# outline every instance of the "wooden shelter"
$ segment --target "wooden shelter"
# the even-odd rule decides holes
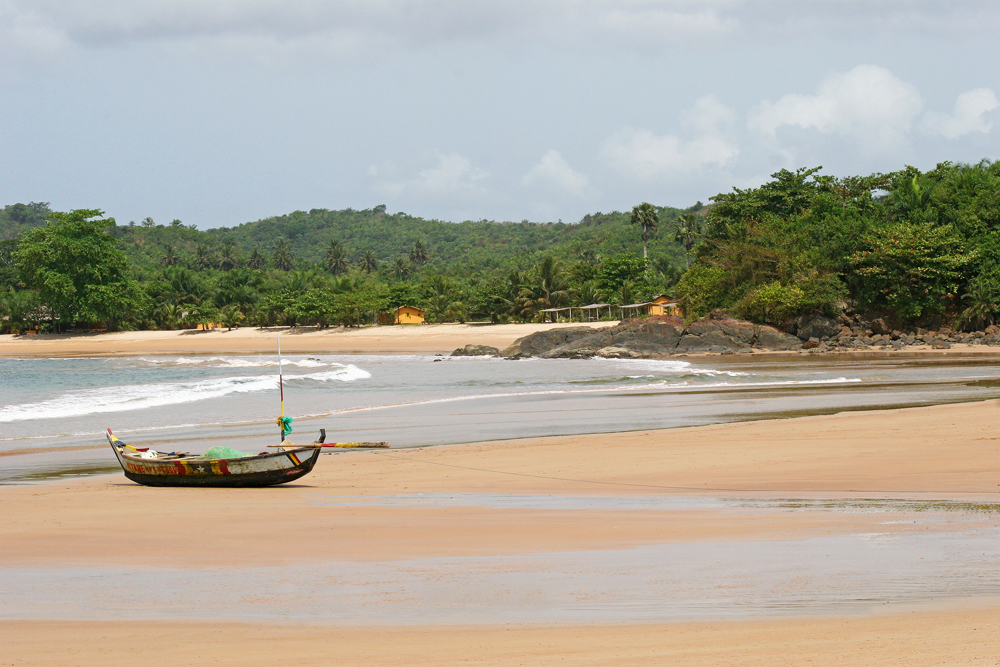
[[[385,324],[422,324],[425,320],[425,311],[416,307],[408,306],[402,306],[389,313],[384,313],[379,316],[380,323]]]
[[[658,295],[650,301],[619,306],[622,319],[629,317],[653,316],[658,315],[675,315],[679,314],[679,303],[666,295]]]

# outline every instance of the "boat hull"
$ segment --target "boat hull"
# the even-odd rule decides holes
[[[321,450],[311,447],[299,447],[283,451],[247,457],[226,459],[174,458],[156,458],[148,459],[128,453],[126,444],[114,436],[109,429],[108,438],[127,478],[139,484],[150,486],[229,487],[262,487],[287,483],[298,479],[312,471]]]

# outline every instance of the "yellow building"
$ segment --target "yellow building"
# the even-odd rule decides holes
[[[389,314],[395,324],[420,324],[425,322],[425,311],[421,309],[409,306],[401,306],[392,313]]]
[[[660,295],[647,302],[637,303],[619,306],[621,313],[621,318],[664,315],[672,316],[681,314],[678,302],[665,295]]]
[[[678,302],[666,295],[658,295],[651,300],[648,304],[648,315],[679,315],[680,311]]]

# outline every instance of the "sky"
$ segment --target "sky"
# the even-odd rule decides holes
[[[1000,3],[993,0],[724,0],[570,1],[382,0],[348,1],[196,0],[88,1],[0,0],[0,205],[44,200],[55,210],[99,208],[122,224],[150,217],[162,224],[177,218],[201,229],[229,226],[297,210],[387,207],[388,211],[446,220],[577,221],[588,212],[626,210],[643,201],[683,208],[722,192],[759,185],[778,169],[823,166],[823,173],[844,176],[1000,158]]]

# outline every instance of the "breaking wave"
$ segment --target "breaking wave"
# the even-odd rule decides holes
[[[136,410],[180,404],[224,397],[229,395],[278,390],[278,379],[276,375],[263,375],[209,379],[193,381],[142,384],[73,391],[45,401],[0,407],[0,423],[5,423],[38,419],[53,419],[75,417],[94,414]],[[286,376],[286,381],[305,381],[322,382],[335,381],[350,382],[371,377],[370,373],[353,365],[346,365],[330,370],[307,374]]]

